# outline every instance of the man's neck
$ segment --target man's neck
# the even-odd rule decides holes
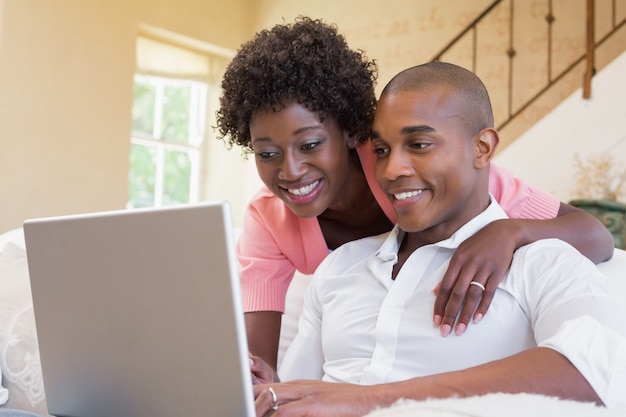
[[[398,261],[394,266],[392,272],[392,279],[396,279],[395,278],[405,262],[412,253],[421,247],[439,242],[450,238],[467,223],[485,211],[489,205],[490,199],[488,198],[486,204],[483,201],[473,205],[477,208],[471,210],[470,205],[466,206],[464,211],[455,218],[447,222],[428,229],[416,232],[405,232],[401,242],[399,244],[398,255]]]

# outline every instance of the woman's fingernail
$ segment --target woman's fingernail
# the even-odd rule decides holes
[[[445,337],[449,335],[451,331],[451,326],[447,324],[444,324],[441,328],[441,335]]]
[[[466,327],[468,327],[463,323],[461,323],[456,326],[456,330],[455,331],[457,335],[461,335],[466,331]]]
[[[434,327],[439,327],[441,325],[442,317],[439,315],[434,315],[433,321]]]
[[[474,319],[474,323],[479,323],[483,318],[483,314],[479,313],[475,315]]]

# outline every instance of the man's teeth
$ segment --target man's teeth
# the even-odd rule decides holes
[[[318,180],[313,183],[312,184],[295,189],[288,189],[288,193],[298,196],[303,196],[308,194],[313,191],[318,184],[319,184],[319,180]]]
[[[393,194],[396,200],[397,200],[401,201],[411,197],[417,196],[423,192],[423,190],[418,190],[409,192],[404,192],[397,194]]]

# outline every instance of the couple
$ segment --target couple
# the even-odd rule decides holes
[[[626,329],[624,307],[608,293],[606,279],[591,262],[566,243],[556,239],[541,240],[518,249],[504,280],[498,285],[489,313],[479,325],[466,330],[465,335],[442,338],[427,317],[435,297],[430,290],[440,281],[457,246],[488,224],[507,217],[488,191],[490,162],[498,144],[489,98],[482,82],[472,72],[448,63],[429,63],[405,70],[392,79],[382,92],[375,114],[371,138],[376,156],[376,179],[391,201],[398,220],[392,232],[350,242],[336,249],[321,264],[308,287],[296,337],[288,349],[279,372],[282,384],[270,366],[256,356],[252,367],[258,416],[277,406],[280,415],[360,416],[379,406],[387,406],[401,398],[425,399],[485,394],[492,392],[529,392],[604,404],[615,409],[626,409]],[[475,284],[469,291],[482,291],[482,285]]]
[[[461,309],[465,322],[454,322],[455,314],[435,314],[435,327],[428,319],[435,297],[432,292],[449,270],[462,245],[494,225],[511,224],[490,192],[490,162],[498,143],[487,91],[475,74],[450,64],[432,63],[409,69],[396,76],[384,89],[376,110],[371,137],[372,154],[366,155],[358,142],[360,131],[345,128],[351,121],[337,120],[345,115],[301,99],[297,90],[280,102],[265,101],[265,105],[245,115],[249,105],[236,106],[248,123],[228,119],[229,100],[241,96],[232,92],[247,85],[231,75],[239,70],[254,72],[255,66],[236,58],[225,76],[221,126],[231,126],[235,143],[252,148],[262,180],[300,218],[316,218],[332,255],[325,254],[307,292],[298,334],[284,358],[280,373],[285,383],[275,385],[271,348],[267,367],[259,356],[253,357],[253,377],[266,384],[255,385],[258,416],[278,406],[278,415],[361,415],[402,398],[465,396],[493,392],[532,392],[606,404],[613,408],[625,408],[620,395],[625,386],[624,325],[619,322],[621,307],[607,293],[605,279],[590,261],[561,241],[545,240],[518,248],[509,270],[506,258],[503,276],[493,280],[477,271],[466,286],[468,311]],[[306,174],[308,162],[300,162],[301,154],[321,152],[331,147],[324,164],[341,166],[331,159],[355,158],[347,149],[357,149],[367,178],[366,159],[375,159],[375,176],[393,213],[371,207],[371,193],[361,188],[343,190],[348,195],[361,192],[363,207],[354,208],[354,223],[367,218],[380,219],[382,213],[397,222],[392,232],[340,245],[353,239],[376,234],[370,231],[350,238],[331,234],[347,222],[332,222],[332,211],[342,206],[321,201],[320,184],[332,186],[336,177],[351,177],[352,171],[338,172],[328,169],[320,180],[288,186],[289,179]],[[307,59],[291,43],[275,49],[268,31],[254,41],[264,54],[281,53],[289,63]],[[240,249],[244,277],[259,259],[245,254],[256,241],[244,240]],[[263,328],[262,321],[247,320],[252,353]],[[270,278],[243,287],[251,305],[257,299],[251,287],[272,286]],[[466,327],[469,316],[479,321],[495,293],[492,310],[480,326]],[[257,212],[249,223],[259,232],[262,215]],[[343,139],[332,142],[322,133],[324,129]],[[323,69],[305,79],[310,82],[323,75]],[[306,222],[298,220],[288,226],[308,227]],[[286,70],[284,83],[297,76]],[[278,250],[265,258],[287,256]],[[466,335],[447,337],[453,326],[456,333]],[[279,146],[277,138],[285,138],[286,147]],[[289,135],[298,137],[290,148]],[[385,231],[383,223],[369,222]],[[291,131],[291,123],[302,128]],[[306,19],[304,25],[317,26]]]

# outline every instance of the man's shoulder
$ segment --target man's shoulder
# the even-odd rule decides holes
[[[560,271],[583,273],[587,272],[594,275],[601,274],[596,265],[567,242],[554,238],[549,238],[536,241],[521,247],[514,253],[513,261],[511,267],[512,270],[522,268],[525,270],[546,271],[550,270],[556,273]]]

